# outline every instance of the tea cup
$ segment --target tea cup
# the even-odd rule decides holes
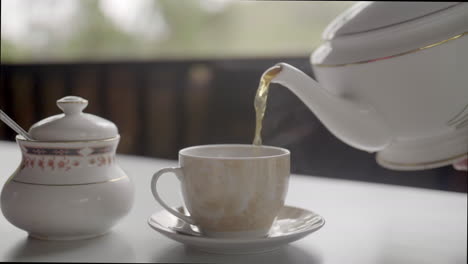
[[[248,238],[263,237],[267,235],[274,221],[284,204],[288,188],[290,173],[290,152],[286,149],[277,147],[234,144],[226,144],[222,145],[205,145],[186,148],[179,151],[179,167],[162,169],[154,174],[151,184],[151,189],[155,199],[162,207],[176,217],[187,223],[197,226],[202,235],[209,237],[226,238]],[[181,184],[181,190],[186,210],[191,215],[185,215],[167,205],[161,198],[157,190],[157,181],[164,173],[171,173],[177,176]]]

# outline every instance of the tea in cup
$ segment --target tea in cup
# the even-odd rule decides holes
[[[246,238],[263,237],[267,235],[274,221],[284,204],[288,188],[290,169],[290,152],[283,148],[268,146],[227,144],[223,145],[205,145],[186,148],[179,151],[179,168],[164,168],[155,173],[152,179],[151,188],[156,201],[160,203],[162,207],[181,220],[197,226],[202,234],[208,237],[239,238]],[[168,172],[175,174],[181,182],[181,189],[186,208],[190,215],[185,215],[167,205],[159,196],[156,186],[159,177]]]

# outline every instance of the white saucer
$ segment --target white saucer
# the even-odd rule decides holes
[[[304,209],[288,206],[284,206],[273,225],[267,237],[245,239],[241,238],[230,239],[205,237],[201,235],[196,227],[185,223],[169,213],[165,210],[154,213],[148,220],[150,227],[169,238],[199,250],[212,253],[231,254],[245,254],[260,253],[274,250],[279,248],[284,245],[300,239],[314,232],[322,227],[325,223],[324,218],[316,213]],[[176,209],[184,213],[183,206]]]

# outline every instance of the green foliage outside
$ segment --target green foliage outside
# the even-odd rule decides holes
[[[140,32],[129,32],[124,30],[103,12],[97,0],[77,0],[77,7],[69,23],[61,25],[34,27],[35,34],[40,36],[46,42],[40,45],[34,45],[34,39],[12,40],[2,34],[1,43],[1,61],[6,63],[25,62],[74,61],[145,60],[164,58],[206,58],[274,56],[307,55],[320,44],[322,31],[331,20],[355,2],[342,2],[250,1],[233,1],[228,3],[221,12],[209,12],[201,6],[202,0],[167,0],[153,1],[145,13],[151,15],[154,10],[162,15],[167,32],[158,38],[148,38]],[[10,12],[4,8],[2,0],[2,24],[4,19],[3,12]],[[49,5],[51,1],[41,1]]]

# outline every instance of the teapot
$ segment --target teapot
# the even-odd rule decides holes
[[[376,152],[377,163],[386,168],[396,170],[421,170],[445,166],[467,157],[468,145],[468,3],[432,2],[428,3],[410,2],[359,2],[339,16],[326,28],[322,36],[324,41],[310,57],[316,81],[293,66],[283,63],[276,64],[280,72],[270,81],[287,87],[305,103],[331,133],[352,147],[372,153]]]
[[[35,123],[28,132],[34,140],[29,140],[19,135],[15,138],[22,152],[22,159],[17,169],[6,182],[2,190],[0,199],[2,213],[11,224],[28,232],[31,237],[46,240],[71,240],[91,238],[105,233],[130,211],[134,197],[134,187],[132,181],[115,161],[115,152],[120,139],[117,128],[112,122],[94,115],[82,112],[89,102],[81,97],[67,96],[57,101],[57,105],[65,113],[52,116]]]

